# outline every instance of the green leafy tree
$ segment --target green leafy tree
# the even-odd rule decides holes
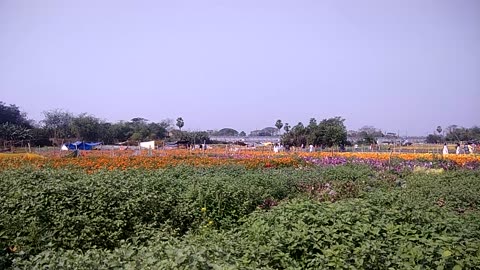
[[[273,127],[267,127],[260,130],[254,130],[250,132],[250,136],[272,136],[276,134],[277,130],[277,128]]]
[[[474,126],[470,128],[466,128],[455,125],[454,125],[447,127],[447,132],[445,138],[446,141],[454,142],[465,141],[469,141],[480,142],[480,127],[476,126]]]
[[[172,132],[172,135],[170,139],[174,141],[188,141],[188,143],[193,144],[199,144],[204,142],[208,143],[212,143],[211,142],[210,138],[207,132],[201,131],[190,132],[186,131],[184,131],[176,130]]]
[[[76,138],[86,141],[97,141],[101,138],[102,125],[101,121],[97,118],[88,114],[84,113],[72,119],[72,125],[71,123],[73,133],[75,134]]]
[[[376,138],[381,137],[383,137],[383,133],[378,129],[372,126],[364,126],[358,130],[357,135],[362,139],[358,142],[360,143],[369,144],[376,144]]]
[[[333,118],[325,119],[316,125],[316,121],[313,117],[307,127],[306,127],[300,122],[282,137],[282,142],[286,144],[298,146],[310,144],[317,145],[321,145],[330,147],[336,145],[341,145],[346,143],[347,139],[347,132],[344,123],[345,120],[340,117],[335,117]]]
[[[27,128],[31,128],[32,127],[32,123],[27,118],[26,114],[23,112],[21,112],[18,106],[12,104],[7,106],[5,103],[0,101],[0,124],[8,123],[19,126],[23,126]]]
[[[4,123],[0,124],[0,139],[3,140],[13,141],[24,140],[28,140],[32,139],[32,136],[30,132],[31,129],[21,125],[19,125],[8,123]]]
[[[287,134],[290,130],[290,126],[289,123],[285,123],[284,128],[284,129]]]
[[[120,122],[112,124],[109,127],[109,131],[114,140],[114,142],[125,142],[133,135],[134,131],[134,127],[128,122],[120,121]]]
[[[309,123],[308,128],[313,129],[315,129],[317,126],[317,120],[315,118],[311,118],[309,121]]]
[[[364,126],[358,130],[358,133],[360,136],[364,136],[369,135],[373,137],[382,137],[384,136],[381,130],[378,129],[372,126]]]
[[[30,132],[32,140],[31,141],[31,146],[53,146],[52,141],[50,141],[50,135],[47,129],[46,129],[42,127],[34,127]]]
[[[111,144],[115,143],[115,139],[111,123],[110,123],[105,122],[100,124],[100,131],[101,129],[99,140],[103,142],[105,144]]]
[[[429,134],[426,138],[426,142],[429,143],[430,143],[434,144],[443,142],[443,140],[441,136],[439,135],[433,134]]]
[[[308,126],[307,126],[305,131],[307,139],[307,143],[317,145],[316,141],[316,137],[315,137],[318,132],[317,133],[318,127],[317,122],[315,118],[310,118]]]
[[[271,127],[267,127],[263,129],[262,129],[259,134],[259,136],[271,136],[275,135],[276,131],[277,133],[277,128]]]
[[[320,122],[318,126],[319,131],[318,134],[320,138],[316,140],[322,144],[330,147],[336,145],[344,145],[347,141],[347,132],[346,128],[344,124],[345,119],[338,117],[333,118],[325,119]]]
[[[7,106],[4,102],[0,102],[0,141],[11,141],[28,140],[32,139],[31,129],[33,128],[32,122],[28,120],[26,114],[20,111],[19,107],[13,104]]]
[[[282,143],[288,145],[292,145],[297,146],[306,145],[307,141],[307,130],[304,126],[302,122],[299,122],[298,124],[294,126],[291,130],[282,136]]]
[[[237,130],[230,128],[223,128],[218,131],[214,133],[217,136],[238,136],[239,134]]]
[[[157,123],[153,122],[148,123],[147,119],[141,117],[137,117],[128,122],[120,122],[114,125],[114,129],[116,134],[116,138],[120,141],[131,141],[136,143],[140,141],[153,140],[163,139],[167,137],[168,133],[168,128],[170,127],[170,123],[167,119]]]
[[[70,138],[74,136],[72,129],[72,124],[74,117],[74,115],[68,112],[58,109],[47,111],[43,112],[44,118],[41,122],[49,133],[49,136],[52,136],[55,140],[59,138]]]
[[[148,124],[149,133],[150,133],[149,138],[153,140],[158,139],[163,139],[167,137],[168,133],[167,129],[169,126],[167,122],[163,121],[159,123],[152,123]]]
[[[132,118],[131,121],[131,122],[136,123],[142,123],[144,124],[148,122],[148,119],[147,119],[140,117],[134,117],[136,118]]]

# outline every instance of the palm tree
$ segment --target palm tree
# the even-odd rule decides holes
[[[176,126],[179,127],[180,131],[184,125],[184,121],[182,117],[180,117],[176,119]]]
[[[283,126],[283,124],[281,120],[280,119],[276,121],[275,126],[276,126],[278,130],[278,134],[280,134],[280,131]]]
[[[442,127],[441,126],[437,126],[436,130],[438,133],[440,135],[442,131]]]

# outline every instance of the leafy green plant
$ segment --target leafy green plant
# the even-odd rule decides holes
[[[480,216],[478,209],[480,194],[479,171],[457,170],[433,174],[406,172],[396,174],[386,170],[375,170],[360,163],[336,167],[304,168],[248,169],[237,166],[202,168],[185,166],[154,170],[104,171],[88,174],[75,170],[41,169],[7,170],[0,174],[0,243],[4,248],[0,253],[0,268],[29,269],[52,269],[61,268],[84,269],[294,269],[389,269],[410,269],[414,268],[439,269],[473,269],[480,264]]]

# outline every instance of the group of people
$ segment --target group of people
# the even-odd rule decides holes
[[[297,150],[295,147],[295,146],[290,147],[290,145],[283,145],[279,143],[275,143],[273,147],[273,151],[276,153],[284,151],[288,151],[287,152],[291,150],[295,151]],[[315,146],[310,144],[308,147],[308,151],[310,152],[314,152],[315,150]],[[300,147],[300,148],[303,152],[305,148],[306,148],[304,144],[303,143]]]
[[[462,152],[461,146],[460,143],[457,143],[455,152],[457,155],[461,154],[473,154],[474,152],[474,146],[471,144],[469,144],[465,143],[463,147],[463,153]],[[443,147],[443,154],[445,155],[449,154],[449,152],[447,144],[445,143]]]

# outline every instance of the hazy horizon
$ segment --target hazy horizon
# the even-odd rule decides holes
[[[387,132],[423,136],[434,131],[437,125],[444,127],[453,124],[468,127],[479,125],[480,71],[480,1],[473,0],[335,1],[149,1],[52,1],[2,0],[0,4],[0,101],[17,105],[34,120],[42,120],[42,111],[60,108],[76,114],[86,112],[111,122],[141,117],[154,121],[184,117],[186,130],[207,130],[228,127],[247,132],[273,125],[278,118],[294,127],[299,121],[307,125],[310,118],[322,119],[337,116],[345,117],[347,129],[356,130],[368,124]]]

